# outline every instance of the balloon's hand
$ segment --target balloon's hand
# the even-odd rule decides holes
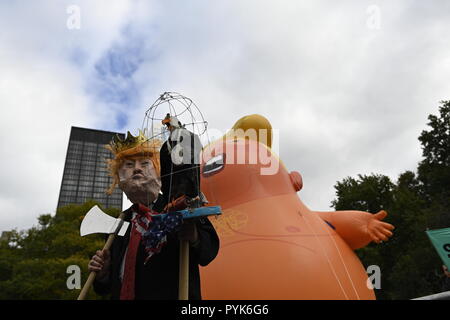
[[[386,211],[382,210],[377,213],[372,215],[367,224],[367,232],[371,239],[376,243],[380,243],[389,239],[393,235],[392,231],[394,228],[394,226],[388,223],[382,221],[387,215]]]

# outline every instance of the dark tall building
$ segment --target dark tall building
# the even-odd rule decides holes
[[[116,133],[112,132],[74,127],[72,127],[66,157],[64,171],[60,191],[58,203],[58,208],[70,204],[81,204],[91,199],[100,203],[106,208],[112,207],[122,209],[122,191],[117,188],[109,197],[105,192],[111,184],[112,179],[108,174],[106,160],[112,158],[112,153],[108,150],[105,147]],[[125,134],[118,133],[123,140]]]

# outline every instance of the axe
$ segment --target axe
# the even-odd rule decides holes
[[[109,236],[102,250],[109,250],[116,236],[124,236],[129,225],[129,222],[124,221],[124,213],[122,212],[117,219],[114,218],[106,214],[96,205],[89,210],[89,211],[85,216],[80,227],[80,235],[83,236],[95,233],[107,233]],[[84,300],[96,276],[97,272],[91,271],[87,280],[80,293],[77,300]]]
[[[107,233],[109,236],[102,250],[109,250],[116,236],[124,236],[130,223],[123,220],[124,218],[124,213],[122,212],[117,219],[110,216],[105,213],[96,205],[89,210],[89,211],[85,216],[80,227],[80,235],[83,236],[95,233]],[[188,279],[189,257],[189,245],[188,241],[182,241],[180,251],[179,295],[179,300],[188,300]],[[190,209],[178,210],[182,215],[183,220],[186,219],[202,217],[212,215],[220,215],[222,212],[220,206],[210,206],[208,207],[202,207],[194,209]],[[96,276],[97,272],[91,272],[77,299],[79,300],[83,300],[87,294]],[[162,217],[168,214],[160,214]]]

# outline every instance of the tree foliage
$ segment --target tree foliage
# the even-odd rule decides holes
[[[450,226],[450,215],[449,211],[450,205],[450,188],[449,184],[450,178],[450,101],[442,101],[439,110],[441,116],[430,115],[428,124],[432,129],[428,131],[424,130],[419,137],[422,147],[424,159],[419,163],[418,170],[418,174],[422,189],[422,194],[427,203],[429,210],[435,213],[435,218],[429,228],[436,228]]]
[[[430,229],[450,227],[450,110],[450,101],[442,101],[439,110],[440,116],[431,115],[428,117],[430,130],[424,130],[419,137],[423,151],[423,160],[418,164],[417,173],[407,171],[399,175],[398,180],[394,183],[386,176],[378,174],[360,175],[356,178],[348,177],[335,185],[337,199],[332,201],[332,206],[337,210],[360,210],[375,213],[382,209],[386,210],[389,214],[386,221],[396,226],[393,237],[387,242],[379,245],[371,244],[365,248],[356,251],[364,265],[379,265],[382,272],[382,282],[381,289],[375,291],[378,299],[407,299],[441,292],[443,279],[441,267],[442,263],[426,235],[425,230]]]
[[[38,225],[33,227],[26,231],[20,231],[15,230],[9,233],[6,239],[0,242],[0,299],[25,299],[29,300],[58,299],[76,299],[80,291],[68,289],[66,282],[71,273],[67,273],[67,268],[72,265],[80,266],[81,272],[81,286],[86,281],[88,274],[87,265],[94,252],[104,246],[104,235],[98,235],[80,236],[79,230],[82,219],[89,209],[98,203],[90,201],[82,205],[71,205],[57,209],[56,215],[45,214],[38,217]],[[113,216],[118,216],[120,210],[114,209],[101,209]],[[87,298],[92,299],[100,298],[91,290]]]
[[[356,252],[365,266],[374,265],[380,266],[382,273],[381,289],[375,291],[378,299],[407,299],[440,292],[442,280],[441,262],[425,233],[426,229],[450,227],[450,101],[442,101],[439,110],[440,116],[430,115],[428,121],[429,130],[424,130],[419,137],[423,151],[423,160],[418,164],[417,173],[409,171],[402,173],[394,183],[389,177],[380,174],[360,175],[356,178],[348,177],[335,185],[337,198],[331,202],[335,210],[359,210],[375,213],[382,209],[386,210],[389,214],[386,220],[396,226],[393,237],[387,242],[379,245],[372,244]],[[0,299],[76,299],[80,290],[68,290],[66,283],[68,277],[67,268],[72,265],[80,266],[82,278],[81,285],[88,277],[87,264],[90,258],[105,243],[102,235],[79,236],[80,223],[89,209],[97,203],[89,201],[83,205],[71,205],[58,209],[55,215],[45,214],[38,217],[38,224],[26,231],[12,230],[5,240],[0,241]],[[102,209],[112,216],[118,216],[119,209]],[[92,289],[87,298],[98,299]]]

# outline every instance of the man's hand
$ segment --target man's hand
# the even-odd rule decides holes
[[[386,211],[382,210],[375,214],[374,214],[367,224],[367,231],[373,242],[380,243],[383,241],[387,241],[389,237],[393,235],[391,231],[394,229],[394,226],[388,223],[382,221],[387,215]]]
[[[188,198],[184,195],[181,196],[167,204],[164,209],[164,212],[177,211],[182,210],[187,208],[188,204]]]
[[[193,219],[186,220],[184,220],[180,230],[178,232],[178,236],[179,240],[183,240],[188,241],[192,244],[194,244],[198,242],[198,233],[197,228],[195,222]]]
[[[98,250],[94,256],[93,256],[88,265],[88,269],[91,273],[92,271],[97,273],[97,279],[100,280],[104,278],[108,275],[110,266],[111,259],[110,258],[110,254],[109,250],[101,250],[103,251]]]
[[[450,272],[449,272],[447,267],[444,265],[442,265],[442,268],[444,273],[446,277],[450,278]]]

